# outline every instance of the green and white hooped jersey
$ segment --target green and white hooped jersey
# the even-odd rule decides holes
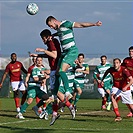
[[[60,27],[57,29],[57,33],[59,37],[63,51],[66,50],[67,50],[71,47],[77,44],[75,44],[73,29],[74,23],[75,22],[66,21],[67,20],[63,21],[62,20]]]
[[[84,81],[86,76],[87,75],[81,72],[76,72],[75,70],[75,80],[79,83],[84,83]],[[88,64],[84,63],[81,65],[84,67],[81,68],[77,66],[76,67],[76,71],[77,69],[81,70],[86,71],[84,70],[89,70],[89,68]]]
[[[40,72],[47,69],[43,67],[39,68],[36,66],[35,66],[32,71],[29,82],[28,85],[29,83],[29,87],[35,86],[39,86],[40,87],[41,86],[39,81],[37,82],[35,82],[33,78],[36,77],[43,77],[44,75]]]
[[[101,64],[96,67],[93,75],[95,79],[100,79],[101,80],[106,70],[110,68],[111,66],[112,68],[112,65],[107,63],[104,65]],[[112,80],[112,76],[109,74],[108,74],[103,81],[105,82],[108,81]]]
[[[69,67],[66,73],[66,74],[68,78],[69,84],[69,88],[73,87],[74,80],[75,76],[75,71],[73,67],[70,67],[70,69]],[[63,88],[63,83],[61,79],[60,87],[61,85]]]

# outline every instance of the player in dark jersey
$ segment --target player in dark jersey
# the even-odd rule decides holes
[[[21,71],[22,71],[26,74],[27,74],[27,70],[26,70],[21,62],[17,61],[17,57],[16,53],[12,53],[11,56],[11,62],[7,65],[4,73],[1,80],[0,84],[0,88],[1,90],[4,81],[7,75],[9,74],[10,78],[10,81],[14,95],[14,99],[16,107],[17,112],[21,111],[20,110],[19,95],[19,89],[21,93],[22,92],[23,95],[22,96],[21,105],[25,102],[26,98],[26,89],[23,82],[21,74],[22,74]]]
[[[114,67],[109,68],[105,73],[102,79],[102,82],[107,75],[109,72],[112,75],[113,79],[113,86],[111,94],[111,97],[114,111],[116,115],[115,121],[121,121],[122,119],[119,112],[118,105],[116,101],[116,98],[120,96],[121,96],[122,103],[127,104],[129,107],[132,113],[133,113],[133,101],[130,89],[131,84],[133,84],[133,78],[132,76],[126,67],[121,66],[121,60],[119,58],[115,58],[113,61]]]

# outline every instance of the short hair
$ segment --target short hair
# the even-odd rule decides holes
[[[41,38],[45,37],[48,38],[46,37],[51,36],[51,31],[47,29],[43,30],[40,34]]]
[[[16,53],[11,53],[11,57],[14,55],[16,55]]]
[[[107,59],[107,56],[105,55],[103,55],[99,58],[102,59],[103,57]]]
[[[129,51],[132,50],[133,50],[133,46],[131,46],[130,48],[129,46]]]
[[[48,22],[52,20],[53,19],[57,20],[56,19],[56,18],[52,16],[48,16],[46,20],[46,23],[48,26]]]
[[[84,55],[85,54],[81,53],[77,56],[80,57],[78,56],[83,56],[84,59]]]
[[[113,61],[114,63],[117,59],[121,64],[121,60],[118,58],[114,58]]]

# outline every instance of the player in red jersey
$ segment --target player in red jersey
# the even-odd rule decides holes
[[[48,29],[44,29],[46,30],[43,30],[40,34],[41,37],[43,42],[45,43],[43,44],[46,44],[48,48],[47,49],[47,50],[43,48],[36,48],[36,52],[44,52],[44,54],[31,54],[31,56],[39,56],[47,58],[45,57],[47,57],[49,62],[50,70],[51,71],[50,74],[50,87],[52,94],[54,94],[54,90],[55,78],[57,77],[56,74],[57,66],[59,59],[61,55],[61,50],[59,41],[55,38],[53,38],[51,33]]]
[[[127,68],[123,66],[121,66],[121,60],[119,58],[115,58],[113,61],[113,63],[114,67],[109,68],[105,73],[102,79],[102,82],[103,80],[109,72],[112,75],[113,79],[113,86],[111,94],[112,104],[113,102],[113,108],[116,115],[115,121],[121,121],[122,119],[119,112],[118,107],[118,103],[117,105],[116,98],[120,96],[121,96],[122,103],[127,104],[129,107],[131,112],[133,113],[133,101],[130,89],[130,87],[133,83],[133,78]],[[103,82],[101,83],[103,84]]]
[[[10,77],[10,80],[12,88],[14,94],[14,98],[17,111],[18,112],[20,111],[19,94],[19,89],[21,93],[22,92],[23,95],[22,96],[21,105],[25,102],[26,98],[26,89],[23,82],[21,75],[21,71],[22,71],[26,74],[27,74],[27,70],[26,70],[21,62],[17,61],[17,57],[16,53],[12,53],[11,56],[11,62],[7,65],[4,73],[1,80],[0,84],[0,88],[1,90],[4,81],[8,73]]]
[[[132,46],[130,47],[129,48],[129,57],[126,57],[123,61],[122,66],[124,66],[128,69],[132,76],[133,78],[133,46]],[[133,115],[130,111],[127,115],[127,117],[132,117]],[[133,93],[133,83],[130,87],[131,91],[132,95]]]
[[[38,56],[46,58],[47,57],[49,62],[50,70],[51,71],[50,74],[50,87],[52,94],[53,92],[55,80],[55,75],[57,67],[58,61],[61,55],[61,50],[59,41],[55,38],[52,38],[52,36],[51,32],[47,29],[43,30],[40,34],[40,35],[44,43],[45,44],[46,44],[48,48],[46,49],[48,50],[41,48],[36,48],[36,52],[43,52],[46,54],[31,54],[31,56]]]

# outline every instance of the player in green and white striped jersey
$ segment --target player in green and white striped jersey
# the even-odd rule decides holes
[[[78,101],[79,100],[82,93],[82,89],[84,88],[84,83],[86,75],[89,74],[89,68],[88,64],[84,62],[84,54],[82,53],[81,52],[78,56],[77,60],[75,62],[76,64],[75,69],[75,73],[74,86],[76,93],[75,92],[76,96],[75,94],[74,104],[75,110],[77,110],[76,105]]]
[[[97,81],[98,85],[98,90],[100,94],[102,97],[102,109],[106,109],[106,102],[108,103],[107,110],[110,110],[111,105],[111,101],[110,92],[112,88],[113,83],[112,78],[112,77],[109,73],[104,80],[104,86],[101,85],[101,80],[106,70],[110,68],[112,65],[109,63],[107,63],[107,57],[104,55],[103,55],[100,57],[101,61],[100,65],[96,66],[95,70],[93,75],[95,80]]]
[[[73,28],[82,28],[96,26],[101,26],[102,24],[103,23],[99,21],[95,23],[82,23],[66,21],[59,21],[55,18],[53,16],[49,16],[46,20],[46,24],[51,28],[57,30],[57,33],[53,35],[55,35],[59,36],[60,41],[63,52],[60,59],[58,64],[59,68],[59,74],[63,82],[65,90],[65,96],[67,100],[67,98],[72,96],[69,91],[69,84],[68,79],[66,73],[66,72],[68,69],[73,63],[77,57],[78,53],[78,50],[76,46],[74,37]],[[55,90],[55,96],[58,91],[56,91],[59,87],[60,86],[55,86],[54,90]],[[54,114],[53,117],[56,117],[52,120],[55,121],[56,120],[57,114],[58,113],[55,113]],[[57,112],[56,107],[54,111],[54,112]],[[58,80],[58,78],[55,79]]]

